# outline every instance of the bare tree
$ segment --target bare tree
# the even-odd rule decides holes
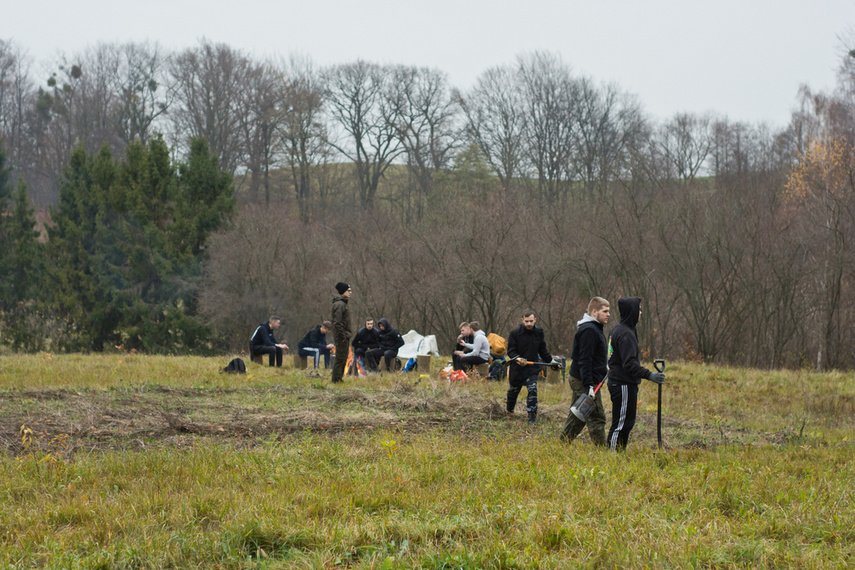
[[[203,39],[199,47],[187,49],[174,57],[171,63],[170,72],[176,105],[172,113],[174,133],[179,140],[185,141],[192,137],[204,137],[208,142],[212,153],[217,156],[222,167],[233,174],[242,163],[245,152],[244,143],[240,128],[241,118],[239,102],[244,98],[250,66],[249,60],[241,53],[224,44],[215,44]]]
[[[424,201],[432,192],[435,172],[448,167],[454,151],[459,145],[455,130],[456,103],[452,98],[445,74],[437,70],[397,65],[392,71],[391,91],[386,120],[393,125],[406,154],[408,169],[416,183],[417,193],[415,218],[420,219],[425,205]]]
[[[395,127],[385,119],[388,115],[391,74],[379,65],[360,60],[353,63],[334,66],[325,73],[327,111],[341,132],[331,143],[334,147],[353,163],[356,171],[360,201],[365,208],[372,209],[380,180],[394,160],[404,152]]]
[[[172,102],[173,95],[167,84],[169,59],[157,44],[139,43],[129,43],[112,47],[118,60],[116,75],[112,79],[112,88],[116,95],[115,111],[120,140],[126,145],[136,139],[146,145],[156,127],[157,123],[166,115]],[[165,129],[166,125],[162,125],[161,130]]]
[[[287,66],[283,120],[278,126],[284,149],[285,164],[290,169],[292,181],[301,219],[307,222],[312,216],[312,207],[311,194],[313,186],[318,186],[319,192],[323,187],[324,175],[331,153],[326,126],[322,119],[324,89],[319,75],[315,70],[310,60],[304,58],[292,57]]]
[[[678,179],[684,182],[692,182],[707,162],[712,146],[712,120],[709,114],[700,116],[687,113],[679,113],[658,129],[658,144],[674,174]]]
[[[536,174],[539,194],[542,200],[551,203],[557,203],[569,188],[572,172],[570,167],[577,136],[578,126],[574,120],[578,86],[571,76],[569,68],[559,58],[543,52],[536,52],[530,55],[518,57],[517,61],[526,115],[524,134],[526,154],[532,169]]]
[[[466,120],[465,132],[468,139],[476,143],[499,178],[505,189],[511,188],[514,178],[521,174],[523,155],[523,133],[525,129],[525,109],[515,70],[509,67],[495,67],[487,70],[479,76],[473,89],[465,95],[458,95]]]
[[[242,96],[236,101],[236,112],[241,134],[247,169],[250,176],[250,190],[255,196],[263,185],[265,205],[270,203],[270,170],[278,161],[281,150],[281,139],[278,132],[285,120],[286,84],[284,73],[269,63],[248,64]]]
[[[579,81],[578,104],[574,106],[578,131],[577,155],[574,160],[574,167],[580,178],[585,182],[589,196],[606,188],[607,183],[622,174],[628,159],[628,152],[634,141],[644,130],[645,122],[640,105],[634,97],[621,91],[615,85],[607,85],[599,90],[592,81],[586,78]]]
[[[0,39],[0,134],[11,165],[21,171],[32,165],[31,150],[27,135],[27,115],[29,108],[34,105],[35,90],[29,75],[29,60],[24,52],[13,43]]]

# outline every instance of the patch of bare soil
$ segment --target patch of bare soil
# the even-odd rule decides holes
[[[285,437],[308,431],[332,436],[376,430],[417,433],[433,430],[468,438],[493,437],[503,433],[525,438],[557,436],[568,412],[565,405],[541,406],[537,427],[525,426],[525,413],[509,414],[505,409],[505,402],[453,387],[433,389],[402,382],[386,390],[366,391],[354,388],[334,389],[300,386],[228,388],[173,388],[158,386],[133,390],[76,390],[12,391],[0,393],[0,449],[13,456],[39,449],[69,456],[80,451],[135,450],[163,446],[192,445],[205,440],[231,441],[239,447],[254,446],[273,437]],[[666,448],[696,449],[760,439],[767,444],[787,443],[790,434],[746,434],[665,416],[662,428],[670,434],[681,433],[681,438],[668,437]],[[655,440],[655,415],[639,415],[636,436]],[[30,430],[29,440],[23,441],[24,430]],[[579,440],[586,444],[589,438],[583,433]]]

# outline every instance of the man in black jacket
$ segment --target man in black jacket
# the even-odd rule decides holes
[[[288,346],[283,343],[277,343],[273,333],[281,324],[281,317],[271,316],[267,322],[259,325],[250,340],[250,348],[251,356],[255,354],[269,354],[269,366],[273,366],[282,367],[283,351],[288,350]]]
[[[315,370],[319,367],[321,354],[323,355],[325,368],[329,368],[331,350],[335,345],[327,342],[326,335],[332,331],[332,325],[330,321],[325,321],[320,325],[316,326],[305,334],[298,344],[298,354],[302,357],[312,357]]]
[[[533,311],[529,309],[523,312],[522,324],[517,328],[511,331],[508,337],[507,355],[511,362],[509,372],[509,381],[510,387],[507,393],[507,409],[509,413],[514,413],[516,402],[523,385],[527,387],[527,400],[528,424],[535,424],[538,406],[537,397],[537,380],[542,367],[531,365],[538,362],[550,363],[553,359],[546,346],[543,329],[534,325],[537,319]]]
[[[638,388],[642,379],[648,379],[660,385],[666,380],[664,373],[650,371],[640,365],[638,342],[636,328],[641,316],[641,299],[637,297],[627,297],[618,299],[620,322],[611,332],[609,340],[609,357],[608,386],[612,403],[612,421],[608,439],[611,450],[622,450],[626,448],[630,432],[634,426],[636,416]]]
[[[354,350],[354,358],[362,358],[369,370],[377,372],[377,363],[372,359],[367,358],[367,352],[380,347],[380,333],[374,326],[374,318],[370,316],[365,319],[365,326],[358,331],[351,344]]]
[[[396,329],[392,327],[387,319],[381,318],[377,324],[380,330],[379,337],[379,348],[368,350],[367,358],[379,363],[382,356],[385,360],[386,368],[387,371],[393,371],[392,362],[396,357],[399,348],[405,344],[403,338]]]
[[[585,392],[594,399],[596,405],[587,422],[589,436],[594,444],[600,446],[606,446],[605,429],[606,416],[602,400],[602,389],[594,393],[595,386],[603,380],[607,372],[608,346],[604,332],[604,325],[608,322],[610,315],[610,303],[602,297],[594,297],[589,302],[586,313],[581,320],[577,322],[577,331],[575,335],[571,357],[572,361],[569,374],[573,403]],[[572,442],[586,425],[570,411],[561,433],[561,440]]]

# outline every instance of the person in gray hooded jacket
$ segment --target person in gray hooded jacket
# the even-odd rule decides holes
[[[490,347],[489,342],[484,331],[480,329],[480,324],[476,321],[468,323],[468,328],[473,334],[472,343],[462,340],[462,344],[465,350],[459,350],[454,352],[455,369],[467,370],[474,366],[490,362]]]

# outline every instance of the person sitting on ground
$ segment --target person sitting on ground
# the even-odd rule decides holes
[[[376,372],[378,371],[377,364],[373,359],[366,358],[369,350],[380,348],[380,332],[374,326],[374,318],[370,316],[365,319],[365,326],[358,331],[351,344],[354,350],[354,358],[358,359],[361,358],[369,370]]]
[[[459,363],[459,357],[457,353],[461,351],[466,351],[466,343],[471,344],[474,340],[474,334],[470,327],[468,322],[461,322],[458,326],[460,333],[457,338],[455,347],[452,353],[452,362],[454,370],[459,370],[463,368]]]
[[[473,333],[473,341],[469,343],[464,342],[465,351],[460,349],[453,354],[457,357],[456,365],[459,369],[468,370],[477,365],[488,363],[490,358],[490,346],[485,333],[480,328],[480,324],[475,321],[469,322],[466,328]],[[461,329],[461,335],[463,335],[463,329]]]
[[[392,371],[392,361],[396,359],[398,349],[405,344],[403,338],[396,329],[392,327],[387,319],[381,318],[378,323],[379,330],[379,348],[368,350],[365,358],[374,360],[379,365],[381,357],[385,359],[386,371]]]
[[[333,330],[331,321],[325,321],[320,325],[316,326],[305,334],[298,344],[298,355],[302,357],[312,357],[314,362],[314,369],[319,368],[320,358],[322,354],[324,358],[324,368],[329,369],[331,350],[335,345],[327,342],[326,335]]]
[[[281,324],[281,318],[276,316],[271,316],[267,322],[259,325],[250,340],[250,348],[251,356],[258,354],[269,354],[269,367],[277,366],[282,367],[283,351],[288,350],[287,344],[281,343],[277,343],[273,333]]]

